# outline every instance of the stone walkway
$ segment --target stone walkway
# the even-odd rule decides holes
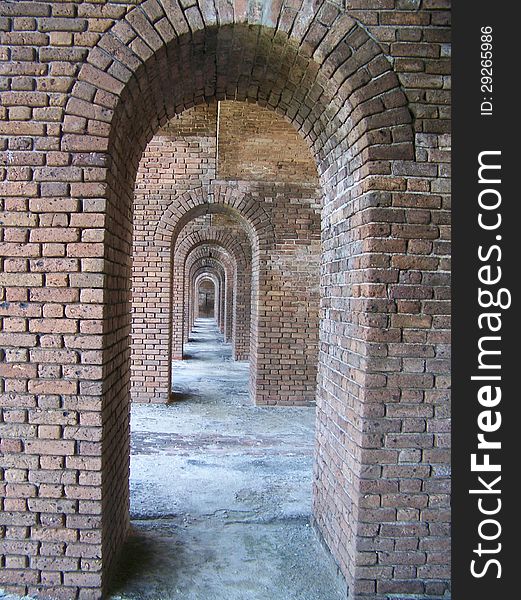
[[[338,600],[346,597],[345,588],[331,560],[319,543],[310,524],[314,410],[309,408],[266,408],[252,406],[248,396],[248,363],[231,361],[231,346],[223,343],[213,320],[200,318],[196,324],[193,339],[186,347],[187,359],[173,364],[174,403],[170,405],[133,405],[132,410],[131,504],[132,532],[125,551],[125,559],[115,580],[111,598],[143,600]]]

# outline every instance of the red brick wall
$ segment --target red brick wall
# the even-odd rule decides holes
[[[319,169],[322,204],[321,298],[314,498],[314,522],[347,578],[352,599],[383,599],[392,594],[439,598],[449,586],[449,282],[450,16],[448,0],[397,0],[265,2],[198,3],[185,8],[175,0],[85,2],[5,2],[0,5],[0,59],[3,63],[0,133],[5,165],[0,172],[0,317],[1,553],[0,585],[17,592],[69,598],[100,598],[128,527],[128,412],[132,214],[135,174],[148,143],[171,118],[208,98],[251,101],[283,115],[308,143]],[[275,241],[270,202],[291,188],[274,184],[271,191],[228,181],[211,184],[220,204],[241,212],[252,243],[252,344],[262,349],[260,335],[270,318],[260,313],[259,292],[269,275],[260,266],[269,262]],[[203,197],[192,190],[186,162],[174,185],[184,180],[187,191],[175,197],[196,215]],[[161,225],[156,238],[167,258],[174,231]],[[167,378],[156,374],[151,393],[169,388]],[[263,353],[250,357],[253,372],[262,372]],[[215,161],[196,174],[211,180],[215,175]],[[151,207],[158,203],[153,192],[148,197]],[[160,333],[168,349],[169,331]],[[211,140],[204,127],[198,138]]]
[[[260,110],[247,104],[224,101],[219,103],[218,178],[233,181],[238,179],[268,182],[283,182],[299,184],[306,183],[318,184],[316,164],[310,158],[309,153],[304,150],[301,136],[282,119],[270,110]]]

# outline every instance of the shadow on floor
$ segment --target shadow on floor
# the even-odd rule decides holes
[[[199,397],[195,394],[184,392],[171,391],[170,396],[170,402],[184,402],[197,401]]]

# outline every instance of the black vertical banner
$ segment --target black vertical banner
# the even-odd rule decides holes
[[[521,114],[518,92],[521,76],[516,65],[517,47],[520,40],[518,25],[521,12],[517,2],[499,3],[475,0],[453,2],[453,193],[452,197],[453,219],[453,488],[453,599],[460,600],[502,599],[520,597],[516,575],[521,574],[516,543],[521,527],[514,511],[520,503],[521,475],[519,467],[521,429],[517,418],[520,393],[515,374],[521,374],[521,354],[515,350],[521,327],[516,311],[519,303],[514,283],[521,272],[521,230],[516,226],[520,215],[517,182],[521,180],[521,149],[516,148],[519,139]]]

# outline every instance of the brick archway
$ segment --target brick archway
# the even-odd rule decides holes
[[[193,219],[201,215],[225,212],[240,221],[249,238],[254,250],[263,248],[273,241],[273,229],[268,215],[262,205],[261,201],[243,192],[238,188],[225,182],[217,183],[187,191],[179,197],[173,198],[168,209],[164,211],[158,224],[155,235],[155,240],[158,245],[169,247],[173,238]]]
[[[233,258],[234,263],[232,276],[234,280],[229,289],[231,295],[227,303],[229,310],[226,320],[225,338],[233,343],[233,354],[237,360],[247,359],[249,352],[249,341],[251,298],[251,269],[252,261],[251,242],[238,222],[238,227],[231,233],[228,228],[211,226],[207,226],[203,229],[192,231],[184,229],[179,234],[174,252],[173,289],[179,288],[189,252],[201,245],[221,247],[227,250]],[[173,355],[182,355],[182,349],[181,342],[186,339],[188,322],[185,309],[183,335],[176,340],[174,331],[173,338]],[[181,319],[181,301],[177,307],[174,299],[173,313],[175,318]],[[186,297],[186,288],[184,292]]]
[[[221,258],[226,270],[226,310],[223,326],[224,340],[232,342],[232,356],[237,360],[247,360],[250,351],[251,285],[252,287],[251,257],[248,252],[249,247],[238,243],[236,239],[230,244],[219,235],[213,235],[212,231],[208,231],[207,235],[190,235],[184,238],[180,246],[186,245],[185,251],[180,247],[178,251],[179,262],[184,261],[184,273],[189,269],[189,260],[194,252],[201,247],[214,250]],[[191,323],[185,307],[183,318],[185,325],[182,338],[186,339],[188,333],[187,328]],[[185,286],[184,293],[187,298],[187,280],[185,277]]]
[[[192,255],[187,266],[187,282],[189,286],[189,306],[188,323],[190,328],[192,327],[195,319],[194,290],[195,280],[206,268],[211,267],[214,273],[218,276],[219,282],[219,288],[217,322],[220,332],[224,334],[225,324],[226,293],[229,285],[229,280],[232,275],[229,262],[227,265],[229,258],[223,251],[220,256],[215,256],[216,249],[213,250],[211,258],[207,254],[207,248],[203,247],[199,247]]]
[[[222,333],[224,321],[224,312],[226,281],[226,269],[219,260],[202,257],[195,261],[191,268],[189,277],[190,285],[190,300],[191,304],[189,316],[190,329],[194,325],[197,313],[195,305],[195,293],[198,282],[208,271],[211,272],[216,282],[216,295],[217,299],[216,322],[221,333]]]
[[[134,327],[135,339],[144,340],[143,344],[134,342],[133,349],[132,395],[134,400],[148,402],[168,402],[170,397],[171,379],[169,357],[182,358],[182,329],[174,331],[176,342],[172,350],[171,314],[183,314],[183,265],[175,263],[174,253],[188,224],[198,217],[215,214],[226,214],[234,218],[244,231],[242,241],[249,244],[247,254],[249,269],[245,272],[251,281],[250,301],[240,303],[243,313],[249,312],[248,327],[253,333],[250,347],[256,347],[258,337],[255,332],[258,326],[256,318],[260,309],[258,300],[259,270],[260,263],[266,264],[270,250],[274,244],[273,228],[261,201],[224,182],[195,189],[173,198],[161,217],[150,245],[153,252],[153,258],[160,266],[160,277],[154,262],[140,267],[137,294],[141,305],[139,309],[142,316]],[[241,331],[241,343],[237,356],[242,359],[246,356],[245,337],[246,331]],[[237,253],[237,259],[245,251],[239,252],[236,240],[226,241]],[[261,365],[252,360],[252,382]],[[146,339],[153,340],[153,347],[146,347]],[[147,360],[141,361],[141,354],[146,350]],[[177,318],[175,324],[182,323],[182,319]]]
[[[439,557],[439,568],[428,570],[429,544],[448,540],[446,505],[447,442],[442,429],[446,425],[448,380],[443,348],[447,343],[447,188],[441,183],[443,160],[435,152],[444,150],[441,98],[447,90],[437,73],[423,73],[416,88],[409,74],[400,74],[411,102],[418,109],[416,154],[408,101],[386,55],[397,57],[381,32],[395,21],[407,29],[413,22],[440,45],[431,12],[358,11],[357,17],[375,31],[373,38],[358,21],[331,2],[316,10],[288,11],[271,4],[263,13],[238,2],[215,7],[205,2],[185,10],[174,0],[148,0],[122,15],[77,62],[81,67],[59,122],[31,123],[31,135],[44,141],[39,147],[57,153],[45,169],[35,168],[33,182],[8,181],[2,188],[24,206],[23,223],[61,229],[51,233],[35,229],[30,243],[53,241],[67,246],[64,277],[56,275],[54,261],[37,265],[29,246],[21,270],[22,286],[11,272],[2,274],[2,282],[12,289],[11,302],[31,302],[31,323],[25,337],[9,338],[7,348],[33,347],[31,363],[13,374],[6,368],[7,392],[22,395],[24,410],[47,408],[62,440],[8,432],[8,441],[27,457],[27,469],[37,472],[52,448],[75,477],[66,497],[15,498],[19,504],[7,502],[36,539],[51,525],[69,543],[85,543],[87,552],[103,558],[91,573],[78,562],[62,563],[58,584],[41,580],[45,569],[34,562],[20,587],[20,570],[5,570],[4,580],[9,587],[100,597],[128,526],[128,405],[130,240],[133,184],[140,154],[159,127],[176,114],[209,98],[249,100],[274,110],[289,120],[307,141],[316,160],[324,194],[322,217],[322,300],[314,512],[316,524],[349,583],[352,597],[384,598],[387,593],[424,593],[447,588],[447,561]],[[64,288],[57,323],[36,305],[54,298],[52,286]],[[415,547],[411,571],[402,567],[408,543]],[[58,335],[53,353],[38,338]],[[19,397],[3,400],[13,410],[21,405]],[[25,285],[35,286],[25,297],[17,291]],[[58,360],[64,365],[58,375],[52,368]],[[5,523],[16,527],[15,515]]]
[[[193,311],[194,307],[193,300],[193,271],[197,263],[204,259],[212,259],[219,264],[219,268],[223,275],[222,287],[220,291],[220,304],[218,316],[218,324],[219,330],[226,339],[227,322],[226,324],[227,310],[233,313],[233,306],[227,306],[231,300],[233,293],[233,288],[237,270],[237,264],[233,257],[226,249],[219,245],[210,243],[203,245],[199,244],[188,252],[185,258],[185,293],[188,287],[188,301],[184,308],[183,323],[183,329],[188,335],[188,330],[193,325],[194,317]]]
[[[201,273],[193,280],[194,294],[194,302],[195,304],[198,298],[198,293],[202,285],[207,282],[210,282],[214,291],[214,299],[217,297],[218,286],[215,280],[211,275],[210,271]],[[217,307],[214,300],[214,315],[216,322],[218,318],[217,311]],[[194,320],[199,316],[200,316],[198,306],[194,315]]]

